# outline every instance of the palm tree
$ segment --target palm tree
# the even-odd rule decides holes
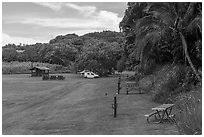
[[[174,43],[176,43],[180,42],[181,44],[180,45],[176,44],[175,45],[179,46],[183,49],[185,60],[186,58],[196,76],[200,81],[201,77],[198,73],[189,55],[189,51],[188,47],[191,47],[192,45],[196,45],[195,43],[199,40],[201,40],[202,30],[202,8],[201,10],[202,4],[200,3],[148,3],[146,7],[142,10],[148,14],[136,20],[134,25],[135,43],[136,54],[140,60],[142,66],[144,63],[144,57],[147,57],[151,50],[151,49],[156,47],[158,42],[162,39],[162,38],[167,37],[166,33],[171,33],[170,38],[173,39]],[[188,40],[185,38],[190,35],[196,35],[197,37],[193,44],[189,45]],[[176,49],[177,51],[178,47],[173,47],[175,51]],[[178,40],[180,41],[175,41]]]

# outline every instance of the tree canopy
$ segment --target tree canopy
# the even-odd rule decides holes
[[[21,61],[41,62],[53,64],[57,64],[74,68],[74,71],[79,71],[84,69],[88,69],[93,71],[101,75],[106,75],[111,73],[113,69],[116,69],[117,62],[121,57],[123,50],[123,45],[124,38],[122,33],[109,31],[99,32],[89,33],[82,36],[79,36],[75,34],[60,35],[49,41],[49,43],[38,43],[30,45],[26,45],[22,46],[22,45],[9,44],[3,47],[3,54],[2,56],[3,60],[8,62],[13,61]],[[16,52],[20,50],[23,52]]]
[[[197,69],[200,68],[202,63],[201,52],[202,44],[201,46],[202,36],[202,3],[178,2],[164,2],[142,3],[130,2],[126,10],[125,15],[123,19],[120,23],[120,28],[125,34],[126,40],[124,49],[127,57],[132,58],[141,62],[140,66],[143,70],[148,61],[153,59],[157,63],[164,63],[168,62],[173,63],[178,63],[190,66],[198,78],[200,78],[197,72]]]

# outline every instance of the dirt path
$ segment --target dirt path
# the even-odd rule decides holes
[[[175,125],[171,124],[147,124],[144,115],[150,111],[151,107],[158,105],[150,101],[149,96],[144,94],[140,95],[135,94],[131,95],[116,95],[117,87],[117,77],[102,78],[91,80],[75,77],[71,77],[68,74],[66,81],[58,82],[51,81],[45,82],[38,79],[27,78],[19,80],[6,77],[3,77],[3,102],[2,109],[3,107],[2,115],[3,119],[2,130],[2,134],[62,134],[89,135],[93,134],[102,135],[110,135],[114,134],[124,135],[133,134],[131,135],[152,134],[178,134]],[[118,114],[117,118],[113,118],[111,105],[114,96],[117,96],[118,102]],[[14,90],[10,87],[15,85]]]

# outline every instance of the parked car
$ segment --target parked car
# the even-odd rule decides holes
[[[91,72],[88,70],[84,70],[80,72],[79,71],[80,75],[84,75],[85,72]]]
[[[85,72],[84,75],[85,78],[98,78],[100,76],[94,73],[89,71],[90,72]]]

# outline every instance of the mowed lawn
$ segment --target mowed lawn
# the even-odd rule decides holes
[[[139,135],[146,134],[144,135],[159,134],[178,134],[177,130],[174,124],[167,123],[161,124],[147,124],[144,114],[149,113],[152,107],[160,105],[150,101],[150,96],[145,94],[135,94],[127,95],[123,94],[117,95],[117,85],[118,77],[112,77],[93,79],[86,79],[74,74],[62,74],[66,77],[64,81],[44,81],[39,77],[31,77],[26,74],[20,74],[16,75],[2,75],[2,135],[13,134],[17,135],[22,134],[48,134],[83,135]],[[118,114],[116,118],[113,117],[112,105],[114,96],[117,96],[118,104]],[[125,92],[125,87],[123,87],[121,92]]]

